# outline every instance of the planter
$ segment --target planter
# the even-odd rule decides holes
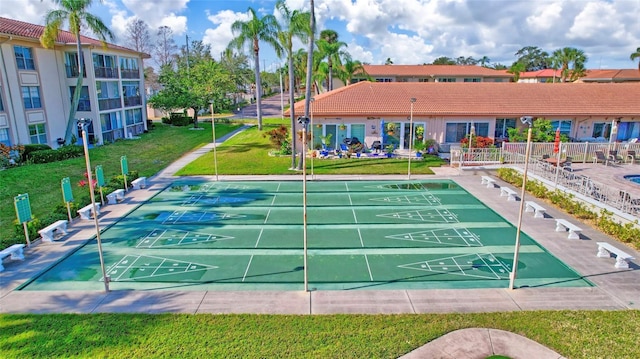
[[[393,154],[391,153],[387,153],[386,156],[388,158],[392,158]]]

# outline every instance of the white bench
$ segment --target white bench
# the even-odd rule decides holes
[[[575,225],[564,219],[556,219],[556,227],[555,231],[559,232],[563,232],[567,230],[569,231],[568,239],[577,239],[581,238],[579,236],[582,231],[582,229]]]
[[[4,271],[4,267],[2,264],[2,260],[8,256],[10,256],[12,260],[24,260],[24,256],[23,249],[25,245],[23,244],[15,244],[1,251],[0,252],[0,272]]]
[[[500,187],[501,192],[500,195],[501,196],[508,196],[508,201],[516,201],[516,199],[517,193],[513,190],[511,188],[505,187]]]
[[[60,232],[64,235],[68,234],[67,229],[68,220],[59,220],[38,231],[41,236],[43,242],[52,242],[55,238],[55,233],[56,231]]]
[[[146,177],[139,177],[131,182],[133,189],[137,189],[146,188]]]
[[[481,184],[486,184],[487,186],[487,188],[494,188],[494,184],[496,183],[495,179],[492,178],[488,176],[481,176]]]
[[[534,218],[544,218],[544,216],[546,209],[538,204],[532,201],[525,201],[526,209],[525,207],[525,212],[530,212],[528,213],[534,212]]]
[[[118,189],[107,195],[108,203],[109,204],[115,204],[119,202],[124,200],[125,194],[124,189]]]
[[[77,211],[81,218],[82,219],[88,220],[92,218],[90,213],[92,212],[93,206],[94,205],[90,204],[82,208]],[[95,215],[99,216],[100,214],[100,203],[96,203],[96,208],[97,214]]]
[[[608,243],[604,242],[597,242],[598,246],[598,250],[597,257],[604,258],[610,258],[610,253],[616,254],[616,259],[615,268],[621,269],[625,269],[629,268],[628,261],[635,258],[627,253],[619,249]]]

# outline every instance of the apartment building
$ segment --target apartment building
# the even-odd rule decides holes
[[[61,31],[52,49],[46,49],[38,42],[45,26],[32,24],[0,17],[0,142],[6,145],[27,144],[47,144],[55,148],[61,144],[65,135],[72,97],[80,70],[75,37],[70,32]],[[75,118],[88,118],[92,120],[88,130],[88,139],[97,145],[135,136],[146,130],[146,106],[144,92],[144,75],[141,61],[149,56],[114,44],[102,45],[101,41],[81,35],[82,56],[84,61],[82,90]],[[77,127],[73,126],[74,133],[79,139]]]

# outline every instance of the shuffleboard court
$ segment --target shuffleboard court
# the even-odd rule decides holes
[[[320,290],[463,288],[507,288],[512,265],[516,228],[451,180],[390,181],[314,181],[307,184],[308,287]],[[170,185],[101,234],[106,269],[113,289],[274,290],[302,290],[304,278],[303,239],[303,202],[302,183],[298,181],[255,181],[217,182],[179,180]],[[27,284],[22,290],[77,290],[100,289],[102,277],[95,241],[91,241]],[[517,286],[587,286],[591,284],[528,236],[522,232]]]

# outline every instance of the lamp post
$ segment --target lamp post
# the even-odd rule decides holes
[[[307,198],[306,163],[306,155],[303,154],[301,161],[303,170],[303,239],[303,255],[304,287],[304,291],[308,293],[308,275],[307,252]],[[307,128],[309,124],[309,118],[303,117],[298,117],[298,123],[302,125],[303,151],[306,149],[306,136]]]
[[[610,133],[608,150],[607,159],[605,163],[606,164],[608,164],[608,161],[610,157],[609,155],[614,148],[615,150],[615,143],[617,135],[617,129],[618,131],[616,119],[613,119],[611,125],[611,129]]]
[[[311,139],[311,147],[313,151],[314,142],[313,128],[313,106],[315,99],[314,97],[311,97],[310,102],[310,125],[311,133],[310,131]],[[311,159],[311,175],[312,181],[314,178],[314,157],[312,154]]]
[[[526,146],[524,167],[519,211],[519,215],[518,219],[513,262],[512,271],[510,274],[510,280],[509,289],[514,290],[514,284],[517,273],[517,269],[520,245],[520,240],[522,220],[524,210],[525,196],[526,183],[531,144],[532,130],[533,117],[529,116],[520,117],[522,124],[528,125],[527,144]]]
[[[215,125],[214,113],[213,100],[210,101],[211,117],[212,127],[213,149],[214,161],[215,177],[217,182],[219,180],[218,176],[217,157],[217,152],[216,150],[217,146],[216,142]]]
[[[109,282],[110,278],[106,275],[106,271],[105,267],[100,234],[100,230],[97,213],[98,213],[95,199],[95,195],[93,185],[93,179],[88,148],[86,128],[90,125],[92,119],[84,118],[78,119],[78,127],[81,131],[83,140],[83,144],[87,176],[89,183],[90,198],[92,206],[98,251],[105,291],[105,292],[109,292]]]
[[[416,98],[411,98],[410,101],[410,116],[409,145],[409,149],[408,170],[408,179],[411,179],[411,153],[413,145],[414,132],[413,125],[413,111],[414,103],[416,102]]]
[[[469,147],[468,145],[469,158],[470,162],[473,158],[472,149],[472,140],[473,138],[476,134],[475,126],[472,122],[471,124],[469,136]]]

